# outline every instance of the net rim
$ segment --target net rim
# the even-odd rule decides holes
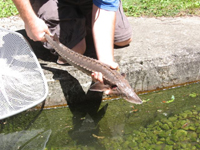
[[[32,48],[28,42],[24,37],[24,36],[19,33],[18,33],[14,31],[8,30],[1,27],[0,28],[0,32],[7,32],[8,35],[10,33],[16,35],[27,45],[31,55],[32,55],[33,59],[35,62],[37,66],[42,78],[44,82],[43,81],[44,87],[44,95],[37,101],[33,102],[25,107],[22,108],[18,110],[13,111],[8,114],[0,115],[0,120],[7,118],[20,113],[29,109],[37,105],[45,100],[47,96],[48,92],[48,86],[46,78],[36,56],[33,51]]]

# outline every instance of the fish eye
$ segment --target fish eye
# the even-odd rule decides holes
[[[111,88],[112,89],[116,89],[118,87],[116,85],[112,85]]]

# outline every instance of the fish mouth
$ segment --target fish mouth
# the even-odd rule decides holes
[[[112,88],[110,93],[109,94],[109,95],[116,96],[120,96],[127,101],[131,103],[138,104],[142,104],[143,102],[135,92],[131,90],[130,92],[125,93],[121,93],[119,89],[117,87],[113,87],[115,88]]]
[[[126,97],[128,96],[124,97],[125,100],[131,103],[138,104],[142,104],[143,102],[136,93],[133,93],[135,94],[130,97],[131,96]]]

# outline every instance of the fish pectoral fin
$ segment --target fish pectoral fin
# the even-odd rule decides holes
[[[121,73],[121,74],[125,79],[126,75],[125,73]]]
[[[92,85],[91,85],[89,90],[91,91],[95,91],[102,92],[110,89],[110,86],[109,85],[105,85],[105,84],[98,82],[96,82]]]
[[[110,93],[109,94],[111,95],[120,96],[121,94],[119,90],[115,89],[111,89]]]

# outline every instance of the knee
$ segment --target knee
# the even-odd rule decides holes
[[[117,46],[123,47],[129,45],[131,43],[132,39],[130,38],[124,41],[118,42],[113,43]]]
[[[86,43],[85,38],[83,39],[76,45],[71,49],[81,54],[84,54],[86,50]]]

